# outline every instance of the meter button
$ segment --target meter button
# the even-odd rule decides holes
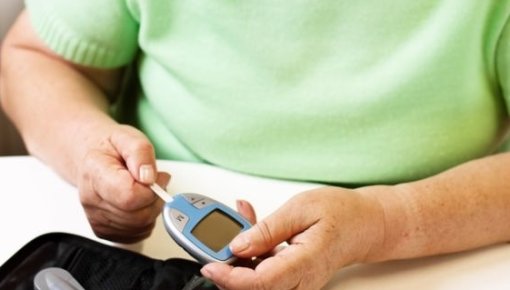
[[[170,214],[172,223],[175,225],[178,230],[182,232],[185,226],[188,222],[189,221],[189,217],[178,210],[177,210],[173,208],[171,209],[170,210]]]
[[[204,197],[204,196],[197,194],[189,193],[185,193],[187,194],[183,194],[183,196],[189,203],[193,204],[205,198]]]
[[[205,198],[201,200],[194,203],[193,202],[193,206],[199,209],[205,208],[206,207],[210,205],[212,205],[218,203],[213,200],[208,198]]]

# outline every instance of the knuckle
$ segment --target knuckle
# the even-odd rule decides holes
[[[94,233],[94,235],[101,239],[110,240],[114,239],[113,238],[113,236],[108,232],[102,229],[98,229],[93,227],[92,229]]]
[[[120,182],[117,188],[113,188],[115,187],[110,187],[112,191],[114,206],[119,209],[122,211],[132,211],[137,209],[139,205],[139,198],[138,198],[132,183]]]
[[[140,212],[134,214],[131,220],[131,225],[136,228],[153,228],[155,224],[155,222],[157,215],[156,216],[152,210],[150,210],[145,209]]]
[[[266,221],[262,221],[256,224],[256,228],[259,233],[261,238],[261,242],[264,247],[268,247],[272,246],[273,242],[273,237],[269,226],[267,222]]]
[[[151,143],[145,138],[134,138],[129,144],[127,148],[130,153],[131,151],[131,154],[140,153],[145,153],[143,154],[149,153],[153,153],[154,149]]]
[[[95,219],[89,219],[89,223],[94,234],[98,237],[104,239],[111,239],[112,237],[111,228],[110,230],[109,222],[105,224],[104,222],[99,221]]]
[[[151,153],[153,151],[153,147],[151,143],[147,140],[144,138],[136,138],[131,144],[131,146],[130,151],[135,152],[147,153]]]
[[[150,236],[150,235],[155,227],[155,223],[154,222],[149,224],[142,226],[144,227],[132,227],[130,230],[131,235],[133,238],[136,237],[140,239],[146,238],[146,237]]]
[[[80,202],[84,208],[94,208],[98,206],[103,200],[99,194],[94,190],[93,189],[92,182],[89,180],[81,180],[78,184],[78,194]]]
[[[119,194],[116,199],[115,202],[116,207],[122,211],[127,211],[127,212],[135,210],[137,207],[138,203],[136,198],[133,194],[129,193],[122,193],[124,194]]]
[[[141,186],[135,182],[130,182],[130,183],[115,189],[115,192],[113,196],[113,200],[115,204],[115,207],[122,211],[129,212],[139,211],[144,210],[145,214],[149,215],[153,215],[157,210],[161,210],[163,203],[151,192],[149,188]]]

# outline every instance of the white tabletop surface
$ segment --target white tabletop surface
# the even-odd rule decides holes
[[[94,238],[78,199],[76,189],[62,180],[50,169],[32,157],[1,157],[0,162],[0,215],[1,219],[0,264],[4,262],[26,243],[40,234],[57,231],[74,233],[90,238]],[[489,289],[493,290],[504,289],[510,290],[510,243],[469,252],[439,257],[354,266],[339,271],[326,289],[371,289],[375,290],[424,289]],[[251,201],[255,207],[260,219],[274,210],[292,195],[318,185],[282,181],[244,175],[206,165],[166,161],[159,161],[159,169],[171,172],[173,177],[169,191],[174,192],[195,192],[204,193],[233,207],[236,199],[242,198]],[[190,257],[169,238],[159,218],[154,234],[143,242],[130,248],[154,258],[163,259],[174,257]]]

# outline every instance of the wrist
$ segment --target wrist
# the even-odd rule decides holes
[[[358,259],[355,260],[356,263],[366,263],[378,261],[379,253],[383,251],[386,242],[388,231],[386,221],[386,215],[384,207],[377,196],[383,191],[386,190],[386,186],[372,186],[368,187],[356,188],[355,191],[361,195],[367,203],[370,210],[367,211],[371,214],[365,214],[367,219],[365,223],[364,231],[363,235],[365,244],[365,251],[359,255]]]
[[[378,220],[373,220],[373,224],[380,229],[372,229],[374,235],[371,241],[370,249],[365,257],[360,262],[364,263],[377,262],[412,257],[419,246],[416,241],[414,232],[419,231],[420,226],[418,208],[410,193],[413,189],[407,184],[400,185],[389,186],[381,185],[364,187],[355,189],[367,198],[372,200],[378,211]]]
[[[353,190],[348,190],[344,188],[337,188],[334,192],[335,193],[334,200],[336,201],[331,203],[335,209],[332,214],[332,223],[339,226],[331,226],[338,229],[335,245],[338,251],[331,256],[339,258],[333,268],[339,269],[352,264],[372,262],[376,260],[374,258],[383,247],[385,239],[385,220],[383,207],[375,196],[375,188],[361,188]]]

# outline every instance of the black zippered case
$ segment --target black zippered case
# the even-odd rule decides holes
[[[209,290],[218,289],[206,280],[200,274],[201,265],[193,261],[176,258],[165,260],[153,259],[131,251],[110,246],[79,236],[67,233],[48,233],[34,239],[24,246],[13,256],[0,267],[0,290],[34,290],[34,277],[39,271],[51,267],[57,267],[66,270],[82,285],[85,290]]]

